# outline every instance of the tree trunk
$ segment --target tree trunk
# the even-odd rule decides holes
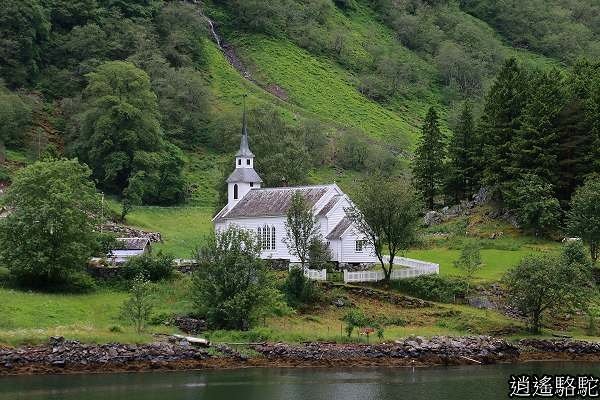
[[[532,325],[531,329],[532,333],[537,334],[541,333],[540,332],[540,312],[537,312],[537,311],[533,313],[532,318]]]
[[[600,245],[596,243],[591,243],[590,246],[590,253],[593,264],[595,265],[598,259],[599,253]]]

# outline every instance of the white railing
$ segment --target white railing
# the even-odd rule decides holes
[[[327,273],[326,269],[318,270],[305,269],[304,274],[307,278],[311,280],[324,281],[327,279]]]
[[[393,269],[389,279],[394,280],[412,278],[423,275],[439,274],[439,264],[432,263],[400,257],[394,260],[396,265],[407,267],[400,269]],[[383,271],[366,271],[350,272],[344,269],[344,283],[357,282],[376,282],[384,279],[384,275]]]
[[[304,276],[311,280],[325,281],[327,278],[327,273],[326,269],[319,270],[315,270],[306,268],[304,270]],[[289,271],[290,271],[294,268],[300,269],[301,267],[297,265],[294,265],[290,264],[289,267]]]

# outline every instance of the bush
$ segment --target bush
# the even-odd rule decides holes
[[[71,274],[69,278],[64,285],[62,291],[73,293],[85,293],[90,292],[96,289],[96,281],[92,276],[85,272],[78,272]]]
[[[170,278],[173,274],[173,256],[159,252],[155,255],[148,253],[129,259],[123,268],[123,277],[128,280],[132,280],[138,276],[141,275],[147,280],[154,282]]]
[[[456,296],[465,296],[468,286],[466,281],[460,278],[447,277],[443,277],[439,275],[426,275],[414,278],[392,281],[391,286],[395,289],[413,296],[432,301],[447,302],[452,302]]]
[[[293,268],[289,273],[283,286],[283,291],[289,306],[295,308],[300,308],[303,306],[313,305],[321,300],[322,294],[316,283],[305,277],[303,271],[298,268]]]
[[[8,268],[4,267],[0,267],[0,285],[4,283],[9,281],[10,277],[10,271]]]

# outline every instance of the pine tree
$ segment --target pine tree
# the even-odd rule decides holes
[[[549,72],[536,72],[531,79],[532,85],[527,104],[523,111],[521,127],[513,143],[513,152],[515,156],[514,172],[517,178],[529,174],[533,174],[544,181],[553,185],[557,184],[558,176],[558,161],[560,149],[558,140],[559,136],[559,127],[561,113],[565,102],[562,87],[561,71],[553,70]]]
[[[477,147],[477,142],[471,102],[466,102],[459,117],[458,123],[449,144],[448,153],[449,160],[447,164],[447,178],[445,188],[445,194],[457,202],[470,196],[476,190],[477,182],[477,169],[476,165]]]
[[[600,92],[595,85],[596,81],[600,83],[600,64],[592,64],[586,61],[580,61],[572,68],[565,81],[565,104],[559,117],[558,130],[558,138],[559,154],[557,184],[557,196],[563,204],[568,203],[574,190],[583,183],[585,176],[595,171],[599,172],[598,165],[594,163],[599,161],[597,152],[600,145],[600,129],[597,125],[600,117],[600,105]],[[593,95],[595,91],[599,92],[597,96]]]
[[[417,188],[421,191],[428,207],[431,209],[435,206],[435,198],[440,192],[444,177],[444,169],[445,147],[444,137],[439,128],[439,122],[437,113],[432,106],[429,110],[422,128],[422,136],[415,153],[415,158],[413,164],[413,171]]]
[[[486,98],[486,102],[480,128],[483,142],[483,150],[485,159],[484,168],[484,181],[501,200],[505,189],[515,177],[513,167],[515,159],[513,141],[517,132],[521,129],[521,115],[527,99],[527,79],[525,71],[520,67],[515,59],[509,59],[503,67]]]

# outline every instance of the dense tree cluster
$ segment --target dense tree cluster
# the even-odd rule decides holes
[[[446,146],[430,113],[424,123],[422,140],[416,152],[414,171],[419,188],[432,208],[434,199],[443,194],[451,201],[466,199],[482,186],[490,188],[501,204],[514,211],[522,226],[539,234],[560,226],[574,192],[587,178],[600,171],[599,159],[600,133],[598,122],[600,115],[600,64],[582,60],[566,71],[553,70],[545,71],[525,68],[513,59],[508,59],[486,96],[484,107],[477,122],[474,117],[470,104],[466,103],[458,119],[445,154],[443,150]],[[441,176],[446,177],[446,186],[442,185]]]

